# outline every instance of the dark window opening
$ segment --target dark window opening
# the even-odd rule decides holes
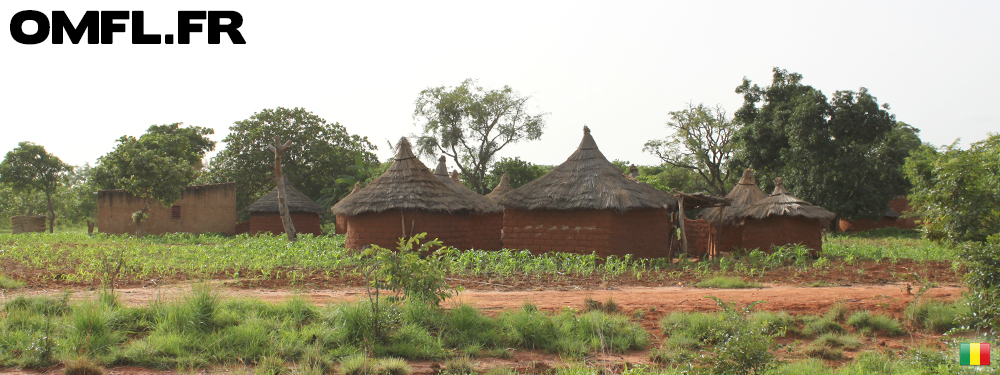
[[[176,205],[175,205],[171,207],[171,218],[174,219],[180,219],[181,217],[181,207]]]

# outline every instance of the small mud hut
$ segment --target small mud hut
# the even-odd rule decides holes
[[[482,210],[482,214],[473,216],[469,222],[470,232],[471,248],[485,250],[498,250],[502,249],[501,233],[503,217],[503,210],[493,201],[475,192],[461,183],[456,172],[448,174],[445,156],[441,156],[434,172],[435,176],[443,183],[459,194],[476,203],[476,208]]]
[[[594,252],[601,256],[632,254],[641,257],[662,257],[668,255],[671,238],[671,213],[678,203],[671,195],[645,184],[630,180],[601,153],[588,127],[584,127],[584,136],[577,150],[563,163],[544,176],[505,194],[498,202],[504,207],[504,246],[513,249],[528,249],[541,252],[552,251],[588,254]]]
[[[504,173],[501,177],[500,181],[492,191],[484,197],[498,203],[500,198],[507,193],[513,190],[509,182],[509,177],[507,173]]]
[[[346,234],[347,226],[346,217],[343,215],[335,215],[335,234]],[[356,191],[360,189],[360,182],[356,182],[348,196],[352,195]],[[333,209],[331,206],[331,213]]]
[[[808,247],[813,250],[813,255],[822,250],[822,229],[834,219],[835,214],[827,210],[809,203],[794,196],[785,189],[782,176],[775,179],[775,190],[771,195],[742,208],[737,214],[737,219],[742,221],[744,229],[741,247],[748,249],[756,248],[768,252],[772,246],[780,246],[798,244]]]
[[[275,235],[281,235],[285,233],[278,207],[278,197],[277,186],[273,190],[247,207],[244,211],[250,214],[250,218],[238,226],[242,231],[238,232],[251,234],[268,233]],[[282,180],[285,185],[286,201],[291,218],[297,234],[309,233],[316,235],[322,235],[320,216],[324,211],[320,205],[293,187],[288,181],[287,176]]]
[[[47,217],[43,215],[20,215],[11,217],[11,234],[30,233],[44,233],[47,229],[46,225]]]
[[[752,169],[746,168],[738,184],[724,197],[730,201],[730,205],[726,207],[708,208],[701,213],[700,218],[711,224],[710,239],[710,246],[715,246],[709,252],[714,255],[719,251],[727,252],[742,248],[742,240],[744,233],[744,228],[737,214],[744,208],[768,196],[758,187]]]
[[[388,248],[395,248],[399,238],[426,232],[428,240],[438,238],[446,245],[462,249],[474,248],[474,237],[499,237],[499,229],[489,233],[475,233],[470,223],[480,216],[498,212],[496,205],[470,199],[467,195],[461,194],[440,180],[413,154],[409,141],[404,136],[397,145],[397,153],[394,161],[387,171],[366,186],[337,203],[332,209],[333,214],[344,216],[347,222],[346,247],[356,250],[372,244]]]

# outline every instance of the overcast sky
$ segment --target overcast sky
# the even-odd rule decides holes
[[[588,125],[607,158],[656,165],[658,160],[642,151],[645,141],[666,136],[668,112],[684,108],[687,102],[723,105],[732,114],[743,101],[734,91],[744,76],[763,86],[770,82],[772,66],[803,74],[805,82],[830,96],[836,91],[866,87],[900,119],[920,129],[922,140],[941,146],[961,137],[963,146],[1000,130],[1000,1],[683,1],[586,2],[582,1],[401,2],[345,1],[23,1],[3,0],[0,7],[6,25],[18,10],[65,11],[75,23],[88,10],[144,10],[147,33],[174,34],[179,10],[234,10],[242,13],[245,45],[233,45],[224,34],[220,45],[209,45],[205,33],[195,34],[190,45],[132,45],[130,32],[116,34],[114,45],[65,44],[18,45],[5,27],[0,48],[2,59],[0,152],[6,152],[23,140],[38,143],[70,164],[91,163],[112,149],[121,135],[141,135],[150,125],[178,122],[216,129],[215,140],[223,140],[231,124],[265,108],[300,106],[373,141],[382,160],[392,154],[386,143],[420,131],[411,116],[418,93],[429,86],[454,86],[471,77],[487,88],[509,87],[534,98],[530,105],[536,111],[549,113],[543,139],[506,147],[500,155],[546,164],[560,164],[578,145],[584,125]],[[33,23],[27,22],[24,31],[34,32]]]

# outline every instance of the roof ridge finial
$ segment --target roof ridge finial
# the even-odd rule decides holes
[[[784,184],[783,177],[778,177],[774,179],[775,188],[772,194],[773,195],[780,195],[778,194],[792,195],[788,191],[784,186]]]
[[[584,133],[585,134],[589,134],[591,132],[588,126],[584,125],[583,129]]]
[[[441,176],[448,176],[448,174],[446,162],[446,157],[442,155],[438,160],[439,162],[434,171],[434,175]]]
[[[756,185],[756,180],[752,168],[746,168],[743,172],[743,174],[738,184],[741,185]]]
[[[404,160],[408,159],[415,158],[415,156],[412,151],[411,145],[406,136],[400,138],[400,141],[396,144],[397,152],[395,160]]]

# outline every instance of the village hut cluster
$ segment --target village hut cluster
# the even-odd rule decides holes
[[[834,214],[791,195],[778,177],[774,192],[768,196],[758,186],[752,171],[747,168],[737,186],[724,198],[701,194],[667,193],[637,180],[638,170],[634,165],[624,174],[603,155],[589,129],[585,127],[582,141],[568,159],[543,176],[515,189],[505,173],[491,193],[483,196],[462,185],[456,170],[449,173],[446,158],[442,156],[433,171],[418,159],[405,136],[398,142],[392,166],[366,186],[355,185],[351,193],[330,209],[336,216],[336,233],[345,235],[347,248],[359,249],[374,245],[393,249],[400,239],[421,233],[458,249],[526,249],[538,252],[567,252],[605,256],[670,257],[681,251],[695,257],[748,249],[771,250],[773,246],[800,244],[818,252],[822,248],[822,231],[834,218]],[[214,228],[223,233],[282,234],[285,230],[278,210],[278,187],[244,209],[250,220],[236,224],[233,211],[230,227]],[[170,217],[178,228],[206,206],[205,197],[232,202],[214,209],[235,211],[234,184],[190,187],[180,202],[156,215]],[[324,208],[291,186],[286,177],[283,181],[287,204],[296,232],[322,235],[320,223]],[[132,229],[125,220],[138,203],[114,190],[99,193],[99,218],[119,225],[99,224],[103,233],[108,229],[126,232]],[[689,219],[686,213],[704,208],[698,219]]]

